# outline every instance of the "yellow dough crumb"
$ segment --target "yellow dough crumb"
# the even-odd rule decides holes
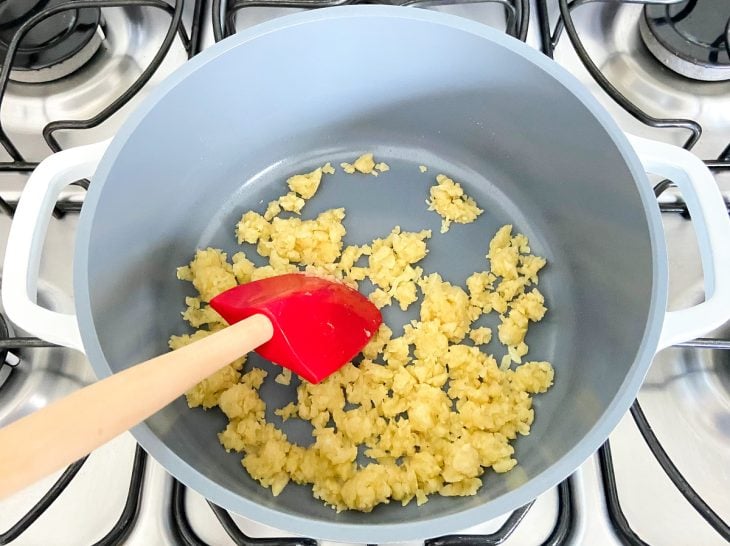
[[[428,171],[428,167],[424,165],[420,165],[419,167],[419,171],[422,173],[426,173]]]
[[[364,174],[371,174],[376,176],[381,172],[385,172],[391,169],[387,164],[382,162],[376,163],[373,153],[369,152],[360,156],[352,163],[342,162],[340,165],[346,173],[351,174],[358,172]]]
[[[332,170],[331,166],[328,162],[324,168],[318,168],[309,173],[291,176],[287,181],[287,183],[291,191],[299,194],[304,199],[309,199],[314,196],[321,182],[324,169],[329,165],[328,172]]]
[[[208,248],[204,250],[198,250],[189,265],[178,268],[177,273],[178,279],[191,281],[198,292],[202,301],[207,302],[218,294],[237,285],[232,265],[228,263],[226,253],[218,249]]]
[[[435,321],[439,323],[441,332],[452,342],[461,342],[469,330],[472,321],[479,316],[478,310],[470,305],[469,297],[461,287],[452,285],[448,282],[443,281],[438,273],[434,273],[422,279],[419,283],[424,296],[421,306],[420,315],[422,321]]]
[[[290,385],[292,376],[292,372],[288,369],[284,369],[282,372],[275,377],[275,382],[284,385]]]
[[[469,332],[469,338],[477,345],[483,345],[487,344],[491,341],[492,337],[492,330],[487,327],[481,327],[473,329]]]
[[[359,281],[369,280],[376,289],[368,296],[380,308],[396,302],[403,311],[418,302],[418,319],[406,324],[398,337],[384,322],[357,358],[317,385],[299,381],[295,397],[272,409],[282,420],[306,420],[313,428],[313,443],[305,447],[292,442],[282,430],[266,419],[267,404],[259,390],[267,379],[267,373],[238,359],[193,387],[186,395],[189,407],[219,408],[229,423],[217,436],[224,449],[240,453],[244,471],[277,496],[291,483],[311,485],[313,496],[337,510],[370,511],[381,503],[424,504],[430,495],[465,496],[477,494],[485,471],[509,472],[517,463],[512,442],[519,435],[528,435],[535,416],[531,396],[547,391],[555,378],[551,363],[537,360],[521,363],[529,349],[525,341],[530,324],[540,321],[547,311],[543,295],[537,290],[538,274],[547,262],[532,253],[526,236],[512,233],[512,225],[501,227],[489,244],[485,270],[471,274],[463,287],[445,280],[437,273],[425,274],[419,263],[428,255],[429,230],[411,232],[395,227],[387,235],[364,244],[345,244],[345,208],[333,208],[310,218],[280,218],[281,210],[298,214],[321,187],[323,175],[335,172],[330,164],[287,180],[289,192],[268,204],[263,212],[247,211],[236,226],[237,241],[246,248],[230,256],[215,247],[198,250],[189,264],[177,269],[178,279],[191,283],[198,295],[186,297],[183,317],[196,331],[169,338],[170,349],[178,349],[226,326],[225,322],[208,304],[211,298],[233,286],[295,270],[341,281],[357,288]],[[448,222],[471,222],[482,212],[455,182],[439,174],[438,185],[431,189],[430,205]],[[480,348],[492,340],[492,330],[473,323],[488,313],[498,314],[497,338],[506,351],[499,362]],[[371,154],[364,154],[351,165],[343,164],[344,172],[387,172],[387,164],[376,164]],[[292,373],[285,368],[272,379],[280,385],[291,385]],[[267,263],[259,267],[246,256],[255,251]],[[359,449],[371,460],[367,463],[358,462]],[[474,345],[463,343],[467,336]]]
[[[366,153],[356,159],[353,165],[357,171],[364,174],[368,174],[372,173],[375,167],[375,162],[372,153]]]
[[[428,251],[425,240],[431,237],[430,229],[419,232],[401,232],[400,227],[396,227],[385,239],[376,239],[372,243],[368,260],[368,275],[371,281],[379,288],[370,299],[380,307],[390,304],[390,298],[396,299],[401,309],[405,310],[417,299],[416,290],[416,284],[422,273],[422,268],[412,266],[425,257]]]
[[[256,244],[260,238],[268,237],[270,230],[270,224],[262,215],[253,211],[249,211],[244,214],[241,220],[236,227],[236,231],[237,239],[239,244],[244,243]]]
[[[295,213],[300,214],[303,207],[305,203],[304,199],[300,197],[294,192],[290,192],[283,196],[278,199],[278,203],[282,210]]]
[[[435,211],[443,218],[441,228],[441,233],[447,232],[452,222],[464,224],[473,222],[484,211],[478,207],[473,199],[465,194],[460,184],[442,174],[436,176],[437,185],[430,187],[430,197],[427,203],[429,205],[428,210]]]

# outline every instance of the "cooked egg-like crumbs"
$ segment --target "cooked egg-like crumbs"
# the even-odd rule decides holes
[[[245,243],[256,244],[260,238],[268,238],[270,231],[270,223],[260,214],[253,211],[249,211],[243,215],[241,221],[237,224],[236,229],[237,240],[239,244]]]
[[[323,173],[326,167],[328,171],[333,171],[329,163],[322,168],[318,168],[309,173],[291,176],[287,181],[287,183],[291,191],[300,195],[302,199],[309,199],[314,196],[321,182]]]
[[[280,273],[291,272],[292,268],[288,266],[294,263],[325,266],[334,263],[340,255],[343,245],[343,238],[346,232],[342,222],[345,216],[344,208],[326,210],[312,220],[303,220],[296,217],[284,219],[277,217],[272,219],[268,235],[259,238],[256,250],[261,256],[268,257],[271,266]]]
[[[207,304],[213,296],[238,284],[294,271],[335,279],[357,288],[359,282],[368,279],[376,288],[368,297],[380,308],[395,301],[403,311],[420,300],[418,319],[406,324],[399,336],[384,322],[357,358],[317,385],[298,380],[296,399],[273,410],[282,420],[299,419],[312,424],[314,442],[306,447],[292,442],[282,430],[265,419],[267,404],[258,393],[268,374],[255,366],[244,369],[245,357],[237,360],[193,387],[186,395],[189,407],[219,408],[229,421],[218,439],[226,450],[242,454],[242,467],[276,497],[291,483],[311,485],[313,495],[338,511],[350,509],[368,512],[380,503],[424,504],[431,495],[464,496],[477,494],[485,471],[507,472],[517,464],[511,440],[528,433],[535,416],[531,398],[552,386],[554,373],[551,363],[535,360],[519,364],[529,349],[525,341],[530,324],[541,320],[546,312],[544,297],[536,287],[545,259],[532,255],[527,238],[504,225],[490,242],[485,269],[470,275],[463,287],[445,280],[437,273],[426,274],[418,263],[427,256],[431,231],[409,232],[396,227],[383,237],[361,245],[345,245],[345,208],[329,209],[312,218],[280,217],[282,211],[300,214],[334,168],[328,163],[317,170],[288,178],[289,193],[270,203],[262,212],[247,211],[236,226],[237,241],[248,248],[231,256],[216,248],[199,249],[189,264],[178,269],[177,278],[192,283],[198,296],[186,298],[183,318],[197,331],[169,338],[170,349],[178,349],[226,326],[225,321]],[[457,184],[444,176],[431,194],[433,208],[448,221],[473,221],[481,211]],[[488,313],[498,313],[497,338],[506,351],[499,361],[479,348],[492,340],[492,330],[473,323]],[[366,153],[352,164],[352,172],[386,171]],[[273,378],[277,384],[290,385],[293,375],[286,368]],[[246,255],[254,250],[269,263],[258,267]],[[360,450],[370,459],[365,464],[357,457]]]
[[[436,211],[442,218],[441,233],[447,232],[452,222],[464,224],[473,222],[484,211],[477,206],[474,199],[465,194],[460,184],[442,174],[438,174],[436,178],[437,184],[429,189],[430,197],[427,202],[429,206],[428,210]]]
[[[292,376],[291,370],[287,369],[283,369],[281,373],[278,374],[275,378],[275,382],[284,385],[290,385]]]
[[[368,174],[372,173],[376,165],[372,153],[367,153],[357,158],[353,164],[354,168],[359,172],[364,174]]]
[[[381,172],[385,172],[391,169],[386,163],[380,162],[376,163],[374,159],[374,153],[369,152],[360,156],[352,163],[343,162],[340,165],[347,174],[353,174],[357,172],[364,174],[371,174],[376,176]]]
[[[420,165],[419,167],[419,171],[422,173],[426,173],[428,171],[428,167],[424,165]]]
[[[202,301],[207,302],[218,294],[237,285],[232,265],[228,263],[226,253],[218,249],[208,248],[204,250],[198,250],[189,265],[178,268],[177,273],[177,279],[191,281],[198,292]]]
[[[492,330],[487,327],[481,327],[472,329],[469,333],[469,338],[477,345],[483,345],[487,344],[491,341],[492,337]]]
[[[299,215],[305,203],[305,201],[294,192],[290,192],[269,203],[265,212],[264,217],[266,220],[270,220],[282,211],[292,212]]]
[[[406,310],[417,299],[416,290],[416,284],[422,275],[422,268],[412,266],[425,257],[427,253],[426,239],[431,238],[431,230],[425,230],[418,232],[402,232],[397,225],[385,239],[375,239],[370,246],[370,254],[368,258],[368,277],[377,287],[375,299],[371,298],[374,303],[380,307],[389,304],[392,297],[396,300],[402,310]]]

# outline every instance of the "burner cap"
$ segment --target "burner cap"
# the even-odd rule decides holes
[[[45,82],[61,78],[75,71],[88,61],[101,45],[102,39],[99,29],[101,10],[97,7],[63,11],[47,18],[33,27],[26,33],[17,50],[13,62],[11,79],[26,82]],[[0,3],[0,64],[4,61],[8,47],[18,29],[34,15],[64,2],[65,0],[6,0]]]
[[[644,7],[643,16],[640,21],[640,32],[646,46],[661,63],[677,73],[692,79],[707,81],[715,81],[730,80],[730,46],[727,42],[728,25],[730,21],[730,2],[726,0],[687,0],[670,5],[648,4]]]

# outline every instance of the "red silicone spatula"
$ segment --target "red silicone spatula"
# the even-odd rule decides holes
[[[252,350],[314,382],[320,381],[343,365],[358,353],[376,331],[382,320],[379,311],[362,295],[342,284],[300,274],[291,274],[257,281],[230,289],[209,302],[232,325],[185,347],[138,364],[82,389],[0,430],[0,499],[69,464],[142,421],[233,360]]]
[[[366,298],[355,290],[343,284],[304,274],[288,274],[241,285],[225,291],[211,300],[210,305],[231,325],[259,312],[268,317],[274,327],[274,334],[270,340],[257,348],[256,352],[267,359],[289,369],[311,383],[317,383],[331,374],[355,356],[364,346],[378,328],[382,321],[379,310]]]

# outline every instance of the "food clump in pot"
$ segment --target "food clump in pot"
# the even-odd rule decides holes
[[[485,247],[484,269],[469,276],[464,287],[446,281],[436,272],[426,273],[419,264],[428,254],[429,229],[412,233],[395,226],[390,232],[363,245],[346,245],[346,208],[329,209],[308,220],[300,217],[306,201],[315,195],[334,171],[330,164],[288,179],[289,193],[267,205],[263,212],[247,211],[236,226],[237,241],[269,262],[259,267],[242,250],[230,256],[216,248],[199,249],[190,263],[178,269],[178,278],[191,282],[198,296],[186,298],[185,320],[197,331],[169,339],[174,350],[226,326],[225,321],[207,305],[211,298],[230,287],[262,278],[299,270],[339,279],[356,288],[366,279],[376,286],[369,296],[380,308],[396,304],[402,311],[418,304],[418,319],[406,324],[399,336],[385,322],[358,358],[315,386],[295,378],[285,369],[274,380],[282,385],[296,384],[296,398],[273,412],[283,420],[306,420],[312,427],[312,444],[303,446],[290,440],[284,431],[266,418],[267,403],[258,393],[268,374],[257,367],[245,367],[245,358],[238,359],[187,392],[189,407],[220,408],[229,422],[218,438],[226,450],[241,453],[243,468],[276,496],[290,483],[311,485],[314,496],[339,511],[349,509],[367,512],[383,502],[425,503],[429,495],[458,496],[474,495],[481,488],[484,471],[507,472],[517,464],[512,441],[519,435],[528,435],[535,416],[531,396],[546,391],[553,383],[552,364],[538,360],[522,362],[529,349],[525,341],[530,324],[541,320],[547,311],[538,286],[538,274],[547,262],[531,252],[527,238],[506,224]],[[447,220],[473,222],[482,210],[445,176],[439,183],[446,193],[430,191],[433,208]],[[496,335],[479,320],[494,313],[499,321]],[[499,363],[486,346],[497,341],[503,353]],[[372,154],[365,154],[367,166],[377,168]]]
[[[437,184],[430,188],[430,197],[427,201],[430,210],[435,211],[443,218],[440,231],[443,233],[447,232],[452,222],[464,224],[474,222],[479,215],[484,211],[477,206],[475,200],[465,194],[460,184],[443,174],[439,174],[436,178]]]
[[[386,172],[391,168],[384,162],[377,163],[375,162],[373,153],[367,153],[360,156],[351,164],[343,161],[340,165],[345,173],[350,174],[359,173],[377,176],[382,172]]]

